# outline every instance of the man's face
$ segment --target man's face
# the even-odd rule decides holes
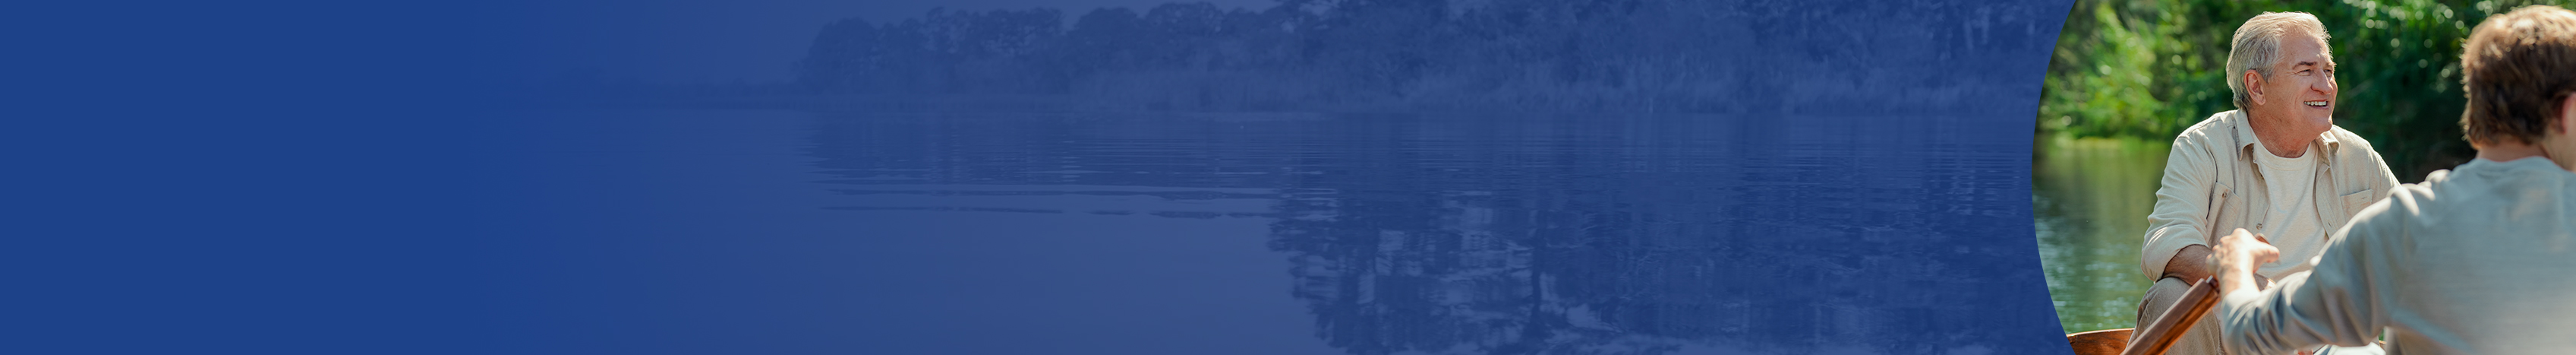
[[[2288,131],[2322,133],[2332,125],[2332,114],[2337,92],[2337,87],[2333,75],[2334,65],[2325,42],[2309,30],[2291,29],[2281,37],[2279,61],[2273,64],[2273,73],[2267,78],[2263,78],[2253,100],[2259,117]]]

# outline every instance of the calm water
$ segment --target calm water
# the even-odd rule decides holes
[[[655,305],[611,306],[568,300],[543,312],[586,312],[687,322],[557,324],[594,338],[643,337],[636,333],[729,334],[745,342],[809,344],[775,351],[857,350],[861,353],[1559,354],[1568,353],[2025,353],[2063,349],[2055,335],[1995,331],[2052,325],[2032,262],[2029,155],[2024,121],[1981,122],[1947,118],[1753,118],[1724,116],[1223,114],[816,114],[768,111],[611,112],[540,129],[621,133],[616,149],[566,149],[554,164],[581,164],[581,176],[652,175],[654,179],[561,177],[564,188],[545,192],[639,208],[632,212],[568,211],[636,226],[648,241],[587,241],[636,245],[614,257],[666,270],[632,283],[605,276],[572,288],[663,292],[676,300],[759,298],[761,302],[661,318],[623,315]]]
[[[2151,212],[2169,145],[2158,142],[2089,139],[2051,141],[2034,164],[2034,202],[2041,253],[2052,297],[2066,332],[2134,327],[2139,297],[2149,285],[2138,264],[2146,227],[2146,216]]]

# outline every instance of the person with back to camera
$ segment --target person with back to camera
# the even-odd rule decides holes
[[[2257,266],[2290,257],[2247,230],[2236,230],[2214,243],[2222,299],[2204,323],[2219,323],[2225,348],[2238,353],[2274,353],[2322,344],[2357,345],[2384,338],[2389,354],[2556,354],[2576,352],[2576,172],[2576,121],[2576,39],[2576,12],[2549,6],[2529,6],[2483,20],[2470,35],[2461,59],[2468,104],[2462,119],[2467,138],[2478,151],[2475,159],[2451,170],[2434,172],[2423,183],[2401,186],[2386,201],[2364,208],[2311,263],[2313,271],[2258,290],[2252,283]]]

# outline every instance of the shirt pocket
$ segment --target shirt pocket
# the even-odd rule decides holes
[[[2342,195],[2340,199],[2347,217],[2358,215],[2363,209],[2378,201],[2373,200],[2375,189],[2364,189],[2364,190],[2352,193]]]

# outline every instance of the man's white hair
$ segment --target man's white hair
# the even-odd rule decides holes
[[[2260,77],[2269,80],[2272,76],[2274,67],[2280,59],[2281,38],[2291,29],[2306,30],[2316,35],[2320,41],[2330,38],[2322,24],[2315,16],[2301,12],[2266,12],[2248,20],[2235,31],[2226,65],[2227,84],[2233,94],[2232,101],[2238,109],[2247,109],[2250,104],[2250,97],[2242,73],[2248,70],[2256,71]]]

